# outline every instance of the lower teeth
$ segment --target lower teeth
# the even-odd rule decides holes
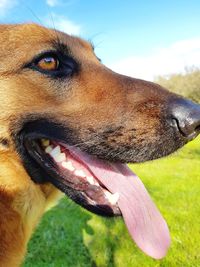
[[[45,152],[51,156],[57,163],[61,163],[62,167],[74,173],[74,175],[78,176],[79,177],[86,178],[89,183],[89,184],[99,186],[99,183],[91,176],[86,176],[83,170],[76,170],[72,163],[70,161],[66,161],[67,158],[66,157],[65,153],[61,153],[61,148],[58,144],[56,147],[53,147],[48,139],[41,139],[41,143],[45,149]],[[119,199],[119,193],[117,193],[117,192],[113,194],[108,191],[109,190],[103,189],[106,198],[112,205],[116,205]]]
[[[104,191],[106,197],[112,205],[114,205],[118,202],[119,198],[119,193],[117,192],[113,194],[112,195],[109,191],[105,190]]]

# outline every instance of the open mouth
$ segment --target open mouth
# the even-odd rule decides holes
[[[44,132],[36,133],[30,133],[29,129],[32,129],[32,125],[24,131],[20,147],[24,149],[21,152],[25,167],[33,180],[37,181],[38,172],[45,176],[45,181],[51,182],[55,186],[62,191],[77,203],[89,210],[95,213],[108,216],[121,215],[132,238],[141,250],[150,256],[156,259],[163,258],[166,254],[170,244],[170,239],[168,227],[164,219],[150,197],[142,182],[125,164],[106,161],[98,158],[87,153],[72,145],[66,143],[67,138],[53,138],[49,135],[45,136]],[[29,171],[32,167],[33,171]]]
[[[117,203],[119,199],[119,195],[117,192],[113,194],[108,190],[100,180],[96,177],[94,173],[90,167],[84,159],[83,154],[79,149],[65,144],[61,142],[53,141],[46,139],[40,139],[38,140],[32,140],[26,142],[26,146],[29,152],[37,161],[48,173],[50,176],[55,178],[54,182],[59,186],[62,191],[65,191],[65,187],[69,188],[77,193],[77,192],[81,195],[81,199],[72,197],[77,203],[82,205],[88,209],[96,213],[103,215],[110,216],[117,215],[121,215],[121,212],[119,208]],[[58,180],[60,185],[57,184]],[[81,201],[84,199],[84,202]]]

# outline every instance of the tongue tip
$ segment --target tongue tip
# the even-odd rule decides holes
[[[147,245],[145,247],[143,246],[144,244],[141,246],[138,244],[140,248],[144,253],[153,258],[157,260],[159,260],[165,257],[167,253],[170,246],[171,241],[170,236],[171,235],[166,235],[162,242],[160,242],[160,245],[158,244],[155,246],[145,244]]]
[[[166,256],[167,252],[167,250],[163,253],[156,253],[158,252],[154,253],[155,252],[151,253],[146,253],[147,255],[156,260],[160,260],[164,258]]]
[[[168,251],[168,246],[167,248],[159,251],[152,250],[150,251],[145,251],[147,252],[144,251],[147,255],[157,260],[163,259],[166,255]]]
[[[135,226],[133,229],[128,223],[127,225],[129,232],[129,233],[136,244],[145,254],[157,260],[159,260],[165,257],[167,253],[171,243],[170,233],[167,225],[164,219],[163,220],[159,220],[159,226],[157,223],[156,232],[154,227],[152,228],[147,228],[145,232],[143,231],[135,231]],[[152,232],[153,234],[148,234]],[[142,236],[141,234],[143,232]]]

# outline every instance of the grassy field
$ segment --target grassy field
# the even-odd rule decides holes
[[[171,247],[165,259],[158,261],[152,259],[142,253],[135,245],[129,236],[123,222],[120,218],[116,219],[105,219],[89,213],[67,199],[63,199],[59,205],[47,213],[44,217],[33,237],[29,244],[29,251],[25,263],[22,267],[113,267],[156,267],[160,266],[165,267],[196,267],[200,266],[200,139],[190,143],[174,155],[170,157],[157,161],[140,165],[130,166],[142,179],[151,195],[167,221],[170,229],[172,241]]]

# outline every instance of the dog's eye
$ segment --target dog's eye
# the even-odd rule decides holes
[[[66,78],[70,77],[75,73],[78,71],[78,65],[74,59],[60,52],[54,51],[47,52],[49,51],[46,52],[42,54],[41,54],[36,57],[29,63],[25,65],[25,68],[28,68],[41,73],[48,76],[56,79],[57,78]]]
[[[36,65],[38,65],[36,66],[42,70],[47,71],[55,71],[59,69],[60,62],[59,61],[55,56],[47,56],[43,58],[42,58],[38,61]]]

